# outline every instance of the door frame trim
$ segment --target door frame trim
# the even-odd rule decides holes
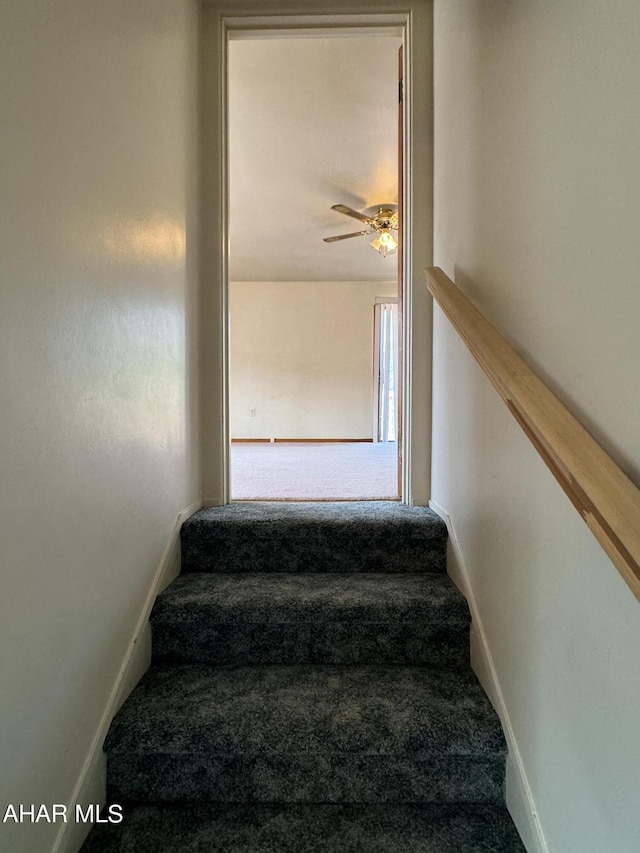
[[[340,0],[215,0],[202,6],[200,111],[201,119],[201,249],[200,254],[201,300],[200,350],[201,354],[201,447],[203,498],[204,505],[222,505],[230,500],[229,370],[229,221],[228,78],[228,43],[231,38],[309,34],[324,36],[348,29],[353,35],[390,32],[402,34],[405,66],[404,209],[405,234],[412,236],[404,241],[403,313],[404,317],[403,430],[402,490],[403,503],[427,504],[430,497],[431,443],[431,304],[423,280],[424,268],[432,263],[433,154],[432,137],[432,5],[418,0],[350,0],[349,11],[343,14]]]

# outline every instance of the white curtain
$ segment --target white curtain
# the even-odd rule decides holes
[[[393,303],[381,303],[375,307],[379,310],[379,356],[378,373],[379,381],[378,404],[378,440],[388,442],[395,441],[397,436],[397,419],[398,405],[396,384],[397,384],[398,344],[397,338],[398,330],[398,305]]]

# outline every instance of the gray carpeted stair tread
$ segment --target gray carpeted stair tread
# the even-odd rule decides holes
[[[445,526],[441,518],[429,508],[421,506],[409,506],[398,501],[386,501],[266,502],[237,501],[223,506],[207,507],[198,511],[185,521],[185,526],[211,520],[219,524],[231,524],[248,528],[252,536],[257,537],[270,534],[273,529],[281,526],[307,528],[334,526],[348,529],[358,525],[378,526],[382,524],[395,527],[420,538],[431,538]]]
[[[243,574],[196,573],[180,576],[157,597],[151,618],[152,624],[168,621],[192,623],[199,618],[220,622],[252,622],[269,623],[342,621],[346,619],[378,622],[415,621],[428,620],[448,625],[468,627],[470,619],[466,600],[446,575],[432,575],[427,573],[384,575],[372,573],[310,574],[277,574],[249,573]]]
[[[153,629],[153,659],[157,662],[200,662],[221,665],[321,663],[332,664],[389,663],[461,668],[469,664],[469,616],[467,602],[446,575],[421,573],[384,575],[357,573],[326,574],[254,573],[241,574],[196,573],[178,577],[157,599],[151,617]]]
[[[374,805],[370,806],[310,805],[217,805],[205,804],[176,806],[150,804],[124,807],[125,820],[122,825],[96,827],[83,847],[81,853],[277,853],[386,853],[526,853],[505,807],[496,806],[464,805]]]
[[[225,802],[502,802],[506,746],[499,721],[473,674],[410,667],[356,666],[273,666],[261,667],[153,666],[114,721],[107,739],[109,788],[117,799],[178,801],[206,799]]]
[[[489,753],[505,754],[506,748],[500,722],[475,676],[471,672],[457,673],[414,667],[366,666],[348,667],[326,666],[212,667],[197,665],[152,667],[115,719],[105,745],[110,752],[212,752],[219,754],[270,752],[275,753],[324,753],[482,755]]]
[[[182,572],[413,572],[418,571],[445,572],[447,531],[444,522],[427,507],[408,507],[398,502],[376,502],[330,503],[233,503],[226,506],[203,509],[191,516],[181,528]]]

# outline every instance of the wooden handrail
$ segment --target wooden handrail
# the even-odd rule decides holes
[[[440,268],[432,267],[427,270],[427,285],[439,305],[484,371],[514,416],[620,573],[636,597],[640,600],[640,491],[557,398],[525,363],[512,347],[472,304]]]

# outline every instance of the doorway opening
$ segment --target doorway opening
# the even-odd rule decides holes
[[[380,251],[380,234],[371,223],[380,209],[402,205],[398,124],[398,51],[402,43],[402,30],[378,30],[286,33],[245,32],[228,42],[229,309],[229,427],[230,499],[235,500],[318,500],[397,499],[401,496],[397,439],[401,421],[398,389],[402,368],[399,341],[399,288],[398,253]]]
[[[402,423],[402,502],[424,506],[430,499],[431,471],[431,404],[432,302],[425,287],[424,270],[433,263],[433,149],[432,126],[433,102],[433,23],[429,4],[391,0],[382,12],[368,0],[351,0],[348,13],[337,12],[333,0],[316,0],[311,4],[298,0],[261,0],[259,13],[253,0],[237,0],[232,8],[222,0],[210,0],[201,8],[202,42],[201,60],[202,88],[200,133],[201,165],[201,221],[200,264],[202,282],[199,339],[202,381],[198,391],[201,401],[200,455],[202,476],[202,499],[205,506],[225,505],[231,498],[230,466],[231,442],[229,395],[230,352],[229,327],[229,284],[230,220],[229,177],[228,54],[231,41],[248,37],[298,34],[312,30],[318,36],[348,30],[351,36],[369,32],[402,34],[404,71],[403,98],[404,105],[403,168],[405,194],[400,208],[407,237],[400,252],[403,260],[402,291],[404,324],[399,338],[403,347],[400,416]]]

